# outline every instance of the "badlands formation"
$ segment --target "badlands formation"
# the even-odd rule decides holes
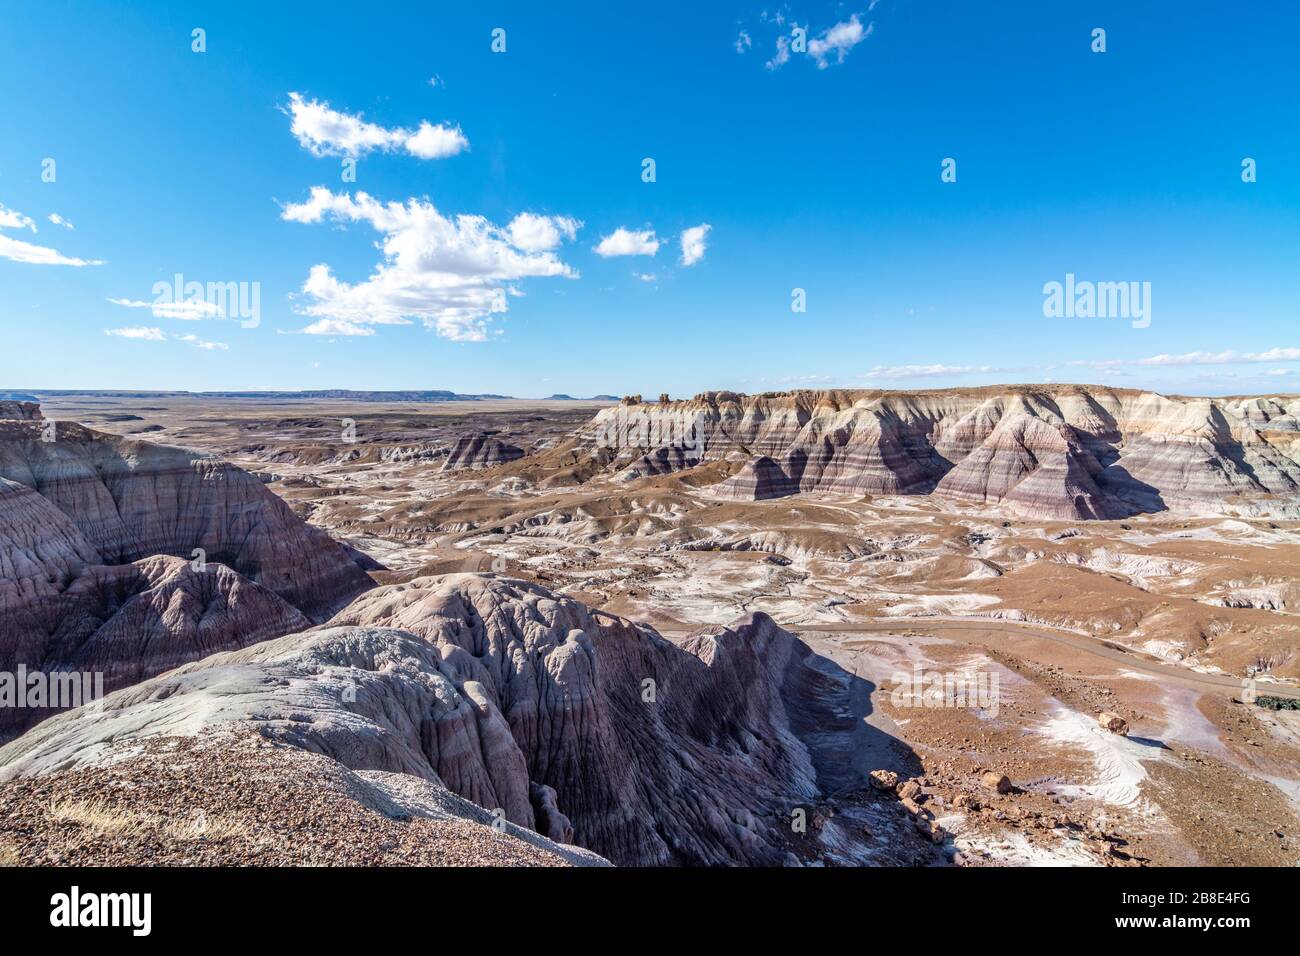
[[[685,402],[367,401],[68,394],[0,404],[0,671],[102,671],[107,697],[74,710],[0,708],[0,859],[7,862],[494,863],[514,865],[1297,864],[1300,849],[1300,669],[1300,397],[1186,398],[1088,386],[1010,386],[929,392],[805,391],[754,396],[710,392]],[[912,693],[935,675],[958,695]]]

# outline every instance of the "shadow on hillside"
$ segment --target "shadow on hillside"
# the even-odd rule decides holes
[[[849,671],[799,640],[787,670],[784,696],[791,727],[810,752],[820,789],[828,795],[859,790],[870,785],[869,773],[877,769],[892,770],[904,778],[922,775],[923,767],[920,758],[906,742],[870,724],[866,720],[873,712],[872,696],[877,687],[875,683]]]
[[[1118,464],[1107,465],[1098,477],[1097,483],[1109,496],[1113,503],[1123,509],[1122,513],[1115,515],[1116,518],[1131,517],[1140,514],[1161,512],[1169,509],[1156,487],[1134,478],[1126,468]]]

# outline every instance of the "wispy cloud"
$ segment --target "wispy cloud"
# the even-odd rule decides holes
[[[858,14],[853,14],[848,21],[839,22],[808,42],[808,52],[815,60],[819,69],[827,69],[833,57],[835,63],[842,64],[851,50],[870,36],[874,29],[874,24],[869,23],[864,27]]]
[[[74,231],[75,227],[72,223],[56,213],[52,213],[47,217],[49,222],[55,225],[60,226],[70,231]]]
[[[839,21],[813,35],[811,25],[801,27],[796,21],[790,20],[790,30],[784,30],[775,37],[775,53],[764,63],[768,70],[775,71],[789,63],[793,57],[805,52],[814,62],[819,70],[825,70],[831,65],[844,63],[851,51],[874,33],[874,22],[863,22],[863,13],[854,13],[847,20]],[[769,16],[765,14],[759,19],[762,24],[784,27],[786,20],[784,14]],[[737,51],[743,52],[737,40]],[[801,40],[806,49],[799,49]],[[796,41],[796,33],[801,34]],[[867,12],[874,7],[873,3]]]
[[[106,335],[133,340],[162,342],[171,339],[205,351],[227,351],[229,347],[224,343],[205,340],[193,334],[168,334],[158,327],[132,326],[104,330]]]
[[[154,327],[136,326],[111,329],[104,330],[106,335],[130,339],[156,341],[165,341],[166,335],[161,329]]]
[[[781,377],[778,381],[784,385],[806,385],[825,384],[834,380],[834,377],[828,374],[805,374],[801,375],[790,375]]]
[[[1139,359],[1074,360],[1067,364],[1074,367],[1086,367],[1101,370],[1130,366],[1145,367],[1177,367],[1269,363],[1283,361],[1300,361],[1300,348],[1288,347],[1277,347],[1257,352],[1243,352],[1231,349],[1215,352],[1196,351],[1178,354],[1166,353]]]
[[[62,265],[79,267],[103,264],[103,260],[88,260],[64,255],[52,248],[38,245],[0,234],[0,258],[22,263],[41,265]],[[27,229],[34,233],[38,230],[35,221],[21,213],[7,208],[0,203],[0,229]],[[50,221],[54,221],[53,215]]]
[[[298,92],[292,92],[286,111],[291,118],[291,132],[305,149],[317,157],[335,156],[360,157],[377,150],[383,152],[403,151],[422,159],[439,159],[456,155],[469,147],[469,143],[459,127],[422,121],[415,131],[401,127],[387,128],[364,120],[360,114],[348,114],[332,109],[327,102],[304,99]]]
[[[108,298],[108,302],[122,307],[150,309],[154,317],[191,321],[195,321],[208,318],[224,318],[224,313],[218,305],[196,299],[177,302],[149,302],[119,298]]]
[[[228,346],[223,343],[212,341],[202,340],[198,336],[191,334],[177,336],[178,340],[184,342],[200,349],[210,351],[217,350],[224,351],[228,350]]]
[[[691,266],[702,260],[705,254],[707,236],[712,227],[709,223],[705,223],[683,230],[680,235],[681,257],[680,261],[682,266],[687,267]]]
[[[382,258],[369,279],[352,285],[337,278],[328,264],[313,265],[301,290],[311,301],[299,311],[318,320],[300,331],[320,335],[373,335],[375,325],[406,325],[416,318],[445,338],[461,341],[484,341],[492,313],[506,311],[508,298],[524,294],[513,283],[534,277],[577,278],[578,272],[557,257],[551,241],[571,236],[580,224],[566,217],[518,216],[504,228],[479,215],[445,216],[425,198],[383,203],[360,191],[355,196],[316,186],[306,202],[285,206],[281,218],[297,223],[342,222],[365,223],[381,234]]]
[[[867,379],[884,379],[893,380],[900,379],[941,377],[996,372],[1005,370],[986,365],[979,366],[935,364],[909,364],[889,366],[877,365],[862,376]]]
[[[785,35],[781,35],[776,38],[776,51],[773,57],[769,60],[765,62],[765,67],[769,70],[775,71],[790,61],[790,38]]]
[[[630,230],[624,227],[619,227],[612,233],[603,237],[595,248],[594,252],[603,257],[611,257],[641,255],[652,256],[656,255],[661,244],[652,229],[638,230]]]

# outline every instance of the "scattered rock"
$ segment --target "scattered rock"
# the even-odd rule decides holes
[[[1128,724],[1126,720],[1115,713],[1109,712],[1102,712],[1098,717],[1098,723],[1104,729],[1112,733],[1123,735],[1127,735],[1128,731]]]
[[[897,773],[887,770],[880,769],[874,770],[870,773],[871,784],[877,791],[889,791],[895,788],[898,782],[898,777]]]
[[[984,773],[981,779],[982,785],[986,788],[995,791],[1000,794],[1004,794],[1009,793],[1012,789],[1012,785],[1009,779],[1006,775],[991,771]]]

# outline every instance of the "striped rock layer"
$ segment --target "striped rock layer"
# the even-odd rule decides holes
[[[22,419],[0,419],[0,670],[102,672],[108,689],[136,681],[183,662],[299,629],[327,617],[373,583],[337,542],[304,522],[252,476],[209,455],[105,435],[70,422],[48,422],[29,416]],[[47,713],[0,707],[0,732],[31,723]]]
[[[176,733],[199,734],[223,727],[254,729],[263,737],[330,757],[354,771],[397,772],[437,783],[510,821],[557,841],[577,844],[621,864],[778,864],[790,861],[792,810],[810,806],[849,761],[823,741],[855,726],[846,706],[854,681],[762,614],[698,633],[678,646],[645,626],[595,611],[535,584],[492,576],[448,575],[379,588],[364,594],[327,626],[215,655],[107,696],[98,706],[53,717],[0,750],[0,781],[95,763],[108,745]]]
[[[811,492],[854,495],[929,494],[980,505],[1000,505],[1026,518],[1069,520],[1118,517],[1165,510],[1254,515],[1300,514],[1300,397],[1189,398],[1107,387],[1052,385],[900,392],[873,390],[801,391],[755,395],[711,391],[686,402],[617,405],[600,411],[586,434],[591,444],[613,449],[630,479],[727,457],[744,462],[739,472],[712,488],[719,496],[751,500]]]

